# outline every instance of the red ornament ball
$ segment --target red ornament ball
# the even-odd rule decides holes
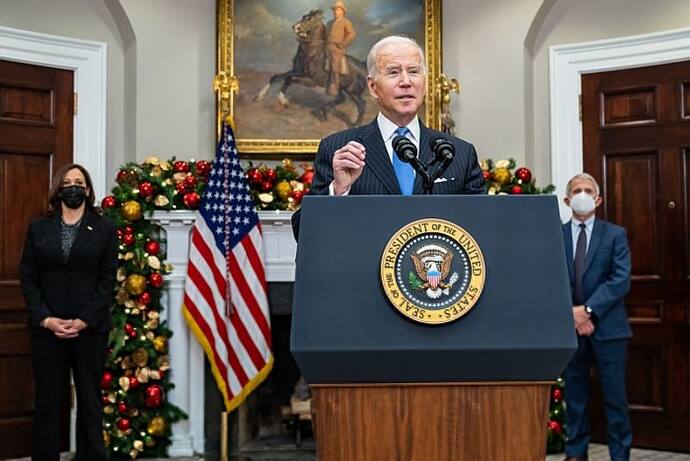
[[[130,376],[129,379],[130,383],[129,384],[129,388],[131,389],[135,389],[139,387],[141,383],[140,382],[135,376]]]
[[[112,373],[108,371],[104,371],[101,382],[101,388],[105,390],[109,390],[111,387],[114,377]]]
[[[275,170],[273,169],[267,169],[264,174],[267,181],[273,182],[276,180],[277,176],[277,174]]]
[[[270,191],[273,187],[273,184],[269,181],[264,181],[261,185],[261,189],[266,192]]]
[[[301,203],[302,199],[303,199],[304,193],[303,191],[293,191],[291,194],[291,196],[295,202],[296,203],[298,204]]]
[[[514,195],[523,193],[523,190],[521,186],[519,185],[514,185],[511,189],[511,194],[515,194]]]
[[[154,187],[151,182],[147,181],[143,181],[145,182],[140,183],[138,187],[139,188],[139,192],[142,197],[148,197],[153,195],[155,190],[154,191]]]
[[[129,430],[131,425],[129,419],[127,418],[122,418],[118,419],[116,424],[118,429],[124,432],[125,431]]]
[[[186,207],[190,209],[194,209],[198,208],[199,203],[201,199],[201,197],[195,192],[188,192],[190,193],[186,193],[183,197],[183,202],[185,206]]]
[[[530,170],[524,167],[521,167],[515,171],[515,177],[520,180],[524,183],[528,183],[530,182],[532,178],[532,174]]]
[[[144,404],[146,407],[153,408],[159,407],[161,405],[164,395],[164,391],[162,386],[157,384],[153,384],[146,387],[144,391]]]
[[[148,280],[149,285],[150,285],[156,288],[160,288],[163,284],[163,278],[161,274],[157,272],[154,272],[149,275]]]
[[[248,169],[246,175],[249,182],[253,185],[259,185],[264,181],[264,177],[262,173],[258,169],[254,168]]]
[[[185,182],[183,181],[181,181],[175,184],[175,189],[176,189],[178,193],[182,193],[186,192],[187,188]]]
[[[484,181],[490,181],[492,176],[490,171],[486,170],[487,171],[482,171],[482,176]]]
[[[173,165],[173,171],[177,173],[178,172],[182,172],[184,173],[189,172],[189,166],[187,162],[183,161],[175,161]]]
[[[308,185],[312,185],[313,179],[315,173],[313,169],[308,169],[300,176],[299,180],[304,183]]]
[[[548,429],[555,435],[560,435],[562,432],[562,427],[560,423],[558,421],[550,420],[548,423]]]
[[[562,393],[561,389],[557,388],[554,388],[552,392],[552,399],[557,402],[561,400],[563,396],[562,397]]]
[[[126,403],[124,402],[119,402],[117,408],[118,408],[118,412],[122,414],[126,414],[128,410],[128,407]]]
[[[137,335],[135,327],[131,324],[130,323],[126,323],[124,327],[125,334],[131,338],[133,338]]]
[[[158,242],[154,240],[150,240],[145,244],[144,248],[146,252],[150,255],[156,255],[158,254],[160,250],[160,246]]]
[[[187,190],[191,191],[192,190],[196,187],[197,183],[197,178],[192,175],[188,175],[183,181],[185,185]]]
[[[126,234],[122,236],[122,241],[124,245],[129,246],[133,245],[135,242],[135,238],[133,234]]]
[[[150,303],[152,299],[151,300],[151,295],[147,292],[145,292],[141,294],[138,299],[140,303],[146,305]]]
[[[132,235],[134,231],[132,227],[128,225],[124,227],[124,234],[128,235],[126,234]]]
[[[196,162],[196,168],[197,174],[198,174],[203,177],[206,177],[210,172],[212,168],[212,164],[210,162],[203,160],[201,160]]]
[[[116,177],[116,181],[121,184],[122,183],[126,182],[128,178],[128,172],[125,170],[119,170]]]
[[[101,203],[102,208],[106,209],[115,207],[117,204],[117,200],[114,196],[110,195],[104,197]]]

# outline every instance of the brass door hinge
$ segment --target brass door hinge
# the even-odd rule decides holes
[[[78,94],[79,93],[75,92],[73,94],[73,115],[77,115],[78,111]]]

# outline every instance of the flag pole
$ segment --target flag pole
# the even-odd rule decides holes
[[[227,411],[221,412],[220,437],[220,461],[228,461],[228,415]]]

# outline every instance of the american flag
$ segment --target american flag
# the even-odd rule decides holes
[[[228,411],[233,410],[265,379],[273,366],[269,312],[262,249],[262,235],[257,213],[239,159],[232,130],[229,124],[224,124],[223,133],[191,233],[190,251],[187,280],[185,286],[183,313],[190,327],[205,350]]]

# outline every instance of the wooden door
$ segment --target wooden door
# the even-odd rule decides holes
[[[632,286],[626,304],[634,335],[630,343],[627,377],[628,396],[631,405],[634,445],[690,452],[690,132],[690,61],[671,64],[586,75],[582,76],[582,97],[585,170],[598,179],[603,189],[604,204],[600,216],[627,228],[632,254]],[[594,428],[597,439],[604,440],[603,416],[595,416]],[[599,393],[596,399],[597,415],[601,415],[601,397]]]
[[[29,341],[26,329],[26,309],[20,290],[17,272],[27,226],[32,217],[40,215],[45,209],[52,175],[55,170],[72,159],[73,119],[73,72],[0,60],[0,391],[0,459],[31,455],[31,439],[33,416],[33,383]],[[66,409],[63,448],[68,449],[68,413]]]

